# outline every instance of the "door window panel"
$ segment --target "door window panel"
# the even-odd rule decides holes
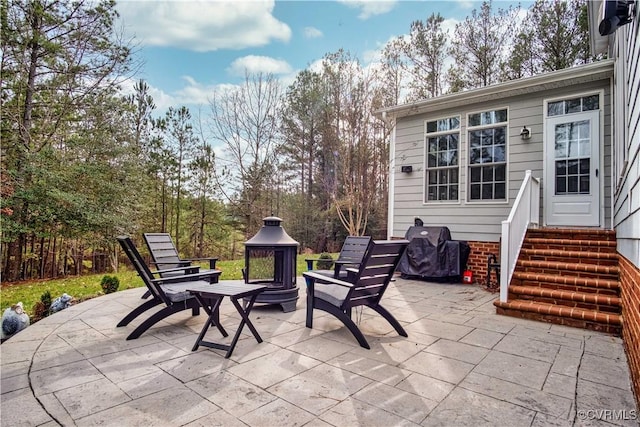
[[[591,139],[589,121],[584,121],[570,122],[557,125],[554,133],[556,138],[555,145],[555,195],[572,194],[590,194],[590,163]]]

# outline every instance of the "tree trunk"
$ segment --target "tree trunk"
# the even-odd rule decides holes
[[[54,235],[53,240],[52,254],[51,269],[51,277],[56,279],[57,275],[57,270],[56,266],[57,258],[57,239]]]
[[[45,252],[44,247],[45,249],[45,241],[44,237],[41,237],[40,242],[39,259],[40,261],[39,266],[38,277],[39,279],[43,279],[44,277],[48,252]]]
[[[166,233],[167,228],[166,217],[167,219],[166,198],[166,182],[163,178],[161,192],[161,212],[161,232]]]
[[[203,195],[201,203],[200,221],[200,225],[197,239],[198,239],[197,257],[202,257],[203,255],[204,247],[203,249],[204,243],[204,234],[206,215],[206,199]]]

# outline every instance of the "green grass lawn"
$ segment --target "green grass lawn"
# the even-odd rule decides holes
[[[81,276],[71,276],[60,279],[44,280],[13,283],[3,283],[0,292],[0,302],[1,312],[12,305],[21,301],[26,312],[33,318],[33,305],[39,301],[42,294],[49,290],[52,300],[60,296],[65,292],[77,301],[81,301],[103,295],[105,295],[100,285],[101,280],[104,274]],[[121,266],[119,273],[105,273],[109,275],[118,277],[120,283],[118,291],[144,286],[142,279],[127,265]],[[244,265],[244,259],[229,261],[218,261],[217,266],[222,272],[221,279],[226,280],[242,279],[242,269]],[[297,272],[299,276],[306,269],[305,256],[300,254],[297,258]]]

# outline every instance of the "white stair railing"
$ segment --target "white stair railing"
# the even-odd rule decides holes
[[[536,227],[539,225],[540,213],[540,179],[532,176],[531,170],[527,170],[524,179],[509,216],[507,220],[502,221],[501,243],[500,256],[500,302],[507,302],[508,292],[508,287],[514,271],[519,254],[527,229],[531,226]]]

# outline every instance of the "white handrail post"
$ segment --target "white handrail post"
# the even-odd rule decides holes
[[[511,210],[508,219],[502,222],[501,237],[500,260],[500,302],[507,302],[509,283],[514,271],[518,256],[528,228],[531,223],[538,225],[539,221],[539,179],[532,177],[532,170],[527,170],[519,191]]]
[[[509,275],[509,256],[510,222],[507,220],[502,221],[502,236],[500,252],[500,262],[501,266],[500,271],[500,302],[507,302],[508,297]]]
[[[532,205],[531,210],[532,208],[530,223],[538,227],[540,224],[540,180],[537,178],[532,178],[532,192],[531,199]]]

